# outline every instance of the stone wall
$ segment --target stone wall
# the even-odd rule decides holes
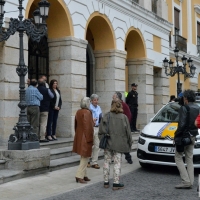
[[[142,129],[154,115],[154,100],[153,73],[153,66],[154,62],[152,60],[148,59],[129,59],[128,58],[127,63],[129,74],[129,85],[130,87],[132,83],[137,83],[138,85],[137,91],[138,93],[138,113],[137,124],[138,128]],[[131,91],[131,86],[130,89]]]
[[[56,79],[59,85],[57,86],[61,89],[62,103],[62,107],[59,113],[57,128],[57,136],[64,137],[71,137],[74,133],[74,117],[77,110],[80,109],[80,101],[86,94],[86,53],[87,41],[79,39],[72,37],[64,37],[66,38],[53,39],[49,40],[49,71],[50,79]]]
[[[104,113],[109,111],[111,106],[112,97],[114,93],[114,92],[118,91],[124,94],[125,88],[125,64],[126,52],[121,51],[117,50],[109,50],[105,51],[96,51],[94,52],[95,58],[95,71],[96,77],[95,86],[96,84],[95,90],[96,94],[98,94],[100,98],[99,100],[99,104],[101,107]]]
[[[16,69],[19,62],[19,36],[17,32],[16,34],[10,37],[7,41],[3,42],[0,43],[0,79],[1,83],[0,88],[0,145],[3,146],[7,145],[8,139],[10,134],[14,132],[12,130],[18,119],[20,109],[18,108],[19,98],[19,78],[16,72]],[[27,66],[28,62],[28,40],[26,35],[24,35],[24,45],[25,63]]]

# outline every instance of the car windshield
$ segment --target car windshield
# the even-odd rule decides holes
[[[179,110],[181,106],[176,102],[173,102],[168,104],[159,111],[157,115],[153,118],[152,122],[178,122],[179,118]],[[200,107],[200,101],[197,100],[195,103]]]
[[[160,112],[153,118],[152,122],[178,122],[179,118],[179,113],[178,113],[181,106],[177,103],[175,101],[174,103],[170,103],[168,104],[160,110]]]

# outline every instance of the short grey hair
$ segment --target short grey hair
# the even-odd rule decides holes
[[[90,98],[89,97],[85,97],[81,99],[80,106],[82,109],[90,109]]]
[[[99,96],[96,94],[92,94],[90,98],[91,101],[95,100],[93,99],[98,99],[99,101]]]

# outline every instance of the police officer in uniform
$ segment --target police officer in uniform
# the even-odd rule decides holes
[[[132,89],[128,94],[126,99],[126,103],[127,103],[130,109],[132,115],[131,126],[131,131],[133,132],[137,132],[140,130],[137,130],[136,125],[137,116],[138,112],[138,94],[136,90],[137,90],[137,86],[139,86],[135,83],[131,84]]]

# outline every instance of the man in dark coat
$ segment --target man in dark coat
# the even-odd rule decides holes
[[[38,88],[39,92],[43,95],[43,99],[40,104],[40,129],[39,134],[40,138],[40,142],[49,142],[46,138],[45,140],[45,135],[47,123],[48,115],[50,104],[51,99],[54,98],[54,94],[51,91],[51,90],[45,87],[45,83],[43,79],[39,79],[38,84]]]
[[[138,94],[136,90],[137,90],[137,86],[139,86],[135,83],[133,83],[132,85],[131,83],[132,89],[128,94],[126,99],[126,103],[127,103],[130,109],[132,115],[131,126],[131,130],[132,132],[136,132],[140,131],[136,128],[136,123],[138,111]]]

